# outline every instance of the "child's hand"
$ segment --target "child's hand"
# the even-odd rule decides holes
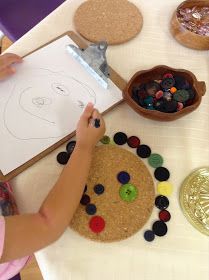
[[[89,103],[86,107],[78,123],[76,133],[76,138],[77,142],[76,146],[80,148],[87,149],[91,151],[93,150],[95,146],[103,136],[105,132],[105,124],[103,119],[100,113],[95,109],[94,110],[93,104]],[[91,118],[100,120],[100,127],[97,128],[91,125],[93,124],[89,122]]]
[[[17,55],[13,54],[6,53],[8,54],[1,55],[0,58],[0,80],[2,80],[9,76],[10,75],[14,73],[15,73],[15,69],[12,65],[12,64],[22,62],[22,58]]]

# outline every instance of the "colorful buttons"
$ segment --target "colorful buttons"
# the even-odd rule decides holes
[[[145,231],[144,235],[144,239],[149,242],[153,241],[155,239],[155,235],[153,231],[149,230]]]
[[[105,222],[103,218],[99,216],[95,216],[91,218],[89,224],[89,226],[92,231],[93,232],[95,233],[99,233],[103,231],[105,227]]]
[[[149,146],[145,145],[140,145],[137,149],[137,155],[142,158],[146,158],[150,156],[151,152],[151,150]]]
[[[71,141],[67,144],[66,149],[69,154],[73,154],[71,153],[73,152],[76,145],[76,141]]]
[[[172,194],[173,188],[172,184],[166,181],[164,181],[160,182],[157,186],[157,190],[159,194],[166,196],[170,196]]]
[[[151,110],[157,110],[161,112],[168,113],[175,113],[192,104],[196,94],[192,87],[189,83],[184,77],[176,76],[170,73],[163,74],[163,80],[158,80],[148,81],[147,83],[133,87],[132,92],[132,97],[138,105],[146,109]],[[178,102],[182,103],[183,107],[178,104]]]
[[[90,202],[90,197],[86,194],[84,194],[81,199],[80,202],[80,204],[85,205],[89,204]]]
[[[93,204],[88,204],[86,207],[86,213],[89,215],[94,215],[96,213],[97,209],[95,205]]]
[[[126,134],[122,132],[119,132],[115,134],[113,138],[115,143],[118,145],[124,145],[127,141],[127,136]]]
[[[164,209],[168,208],[169,204],[169,201],[167,197],[161,195],[156,197],[155,202],[156,207],[160,209],[160,210],[164,210]]]
[[[137,148],[140,144],[140,139],[139,138],[135,136],[132,136],[128,138],[127,141],[128,146],[132,148]]]
[[[167,232],[167,225],[162,221],[157,221],[153,224],[152,229],[155,235],[160,236],[158,237],[164,236]]]
[[[160,211],[159,215],[159,219],[164,222],[168,222],[169,221],[171,217],[170,213],[166,210],[161,210],[163,211]]]
[[[68,160],[69,160],[70,156],[67,152],[60,152],[57,156],[57,161],[58,163],[63,165],[67,164]]]
[[[156,167],[154,174],[155,178],[159,181],[166,181],[168,180],[170,176],[170,172],[164,167],[158,167],[157,169]]]
[[[104,187],[102,184],[98,184],[94,186],[94,192],[98,195],[104,194],[103,193],[105,188]]]
[[[122,184],[127,184],[130,180],[130,175],[126,172],[125,171],[121,171],[117,176],[118,181]]]
[[[149,163],[151,167],[155,168],[160,167],[163,165],[163,159],[161,155],[154,153],[153,155],[152,153],[148,159],[148,163]]]
[[[121,187],[119,191],[119,192],[121,199],[127,202],[131,202],[135,200],[136,199],[138,195],[138,191],[136,187],[133,185],[129,183],[127,184],[126,184],[122,186]]]
[[[102,144],[109,144],[110,142],[110,137],[106,135],[104,136],[103,137],[100,141]]]

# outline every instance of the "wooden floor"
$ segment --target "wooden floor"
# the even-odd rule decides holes
[[[35,259],[35,257],[32,258],[32,259],[27,265],[21,272],[21,279],[24,280],[43,280],[43,278],[41,274],[40,270],[37,263]],[[3,40],[2,51],[6,50],[12,43],[8,38],[4,37]]]

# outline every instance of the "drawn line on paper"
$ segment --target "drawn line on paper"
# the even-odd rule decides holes
[[[25,91],[26,92],[33,87],[29,87],[27,88],[20,93],[19,99],[18,101],[19,105],[23,111],[24,111],[30,115],[31,115],[39,119],[47,122],[54,125],[57,123],[54,122],[49,120],[36,115],[37,114],[34,114],[30,111],[26,110],[22,104],[21,103],[22,97],[24,93],[25,95]],[[40,98],[39,103],[40,101],[41,99],[43,103],[43,100],[44,102],[43,98],[38,97],[39,100]],[[32,103],[35,104],[33,103],[34,99],[32,99]],[[50,105],[52,102],[52,101],[53,100],[49,99],[51,101]],[[45,104],[40,105],[42,106]]]
[[[44,70],[52,73],[59,78],[64,76],[66,78],[75,82],[80,86],[81,90],[78,92],[72,92],[72,96],[67,86],[61,83],[51,83],[51,90],[62,98],[62,96],[70,96],[72,102],[76,104],[78,108],[83,109],[89,100],[94,104],[96,104],[96,94],[93,89],[84,83],[78,80],[73,77],[68,76],[63,72],[54,72],[48,69],[40,68],[37,70]],[[10,135],[19,140],[35,140],[56,138],[60,138],[68,134],[63,132],[63,134],[58,136],[36,137],[28,137],[26,138],[17,136],[16,134],[12,132],[12,128],[8,125],[7,121],[8,107],[11,100],[14,95],[18,93],[16,90],[17,86],[16,84],[11,91],[11,94],[8,99],[5,105],[3,113],[3,122],[6,129]],[[56,126],[56,122],[50,120],[42,117],[26,109],[22,103],[23,96],[30,90],[34,87],[27,87],[19,93],[18,104],[15,104],[18,106],[26,113],[29,115],[47,123],[50,125]],[[34,106],[34,108],[38,108],[43,109],[53,104],[53,99],[48,97],[42,96],[32,97],[31,102]],[[50,76],[50,74],[45,75],[39,74],[41,75],[35,75],[33,76],[41,77],[46,76]],[[11,112],[15,117],[14,112]],[[15,126],[17,124],[14,122]],[[88,96],[88,98],[85,97]],[[85,99],[85,100],[80,99]],[[79,97],[80,94],[80,98]]]

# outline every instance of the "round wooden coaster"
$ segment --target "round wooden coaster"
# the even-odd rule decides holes
[[[106,145],[97,147],[94,155],[90,172],[87,184],[87,190],[86,194],[90,196],[91,202],[93,204],[97,207],[97,211],[94,216],[86,214],[85,206],[81,205],[78,208],[71,223],[71,228],[87,238],[94,240],[106,242],[116,241],[128,238],[142,228],[149,218],[153,210],[155,195],[153,179],[144,163],[137,156],[126,150],[113,145]],[[121,199],[119,192],[122,184],[117,179],[118,172],[125,171],[129,173],[130,177],[129,183],[133,184],[138,189],[138,196],[133,202],[127,202]],[[105,229],[99,233],[94,233],[89,226],[90,219],[95,216],[99,216],[103,218],[105,222]],[[99,195],[94,192],[94,186],[101,183],[105,188],[103,194]]]
[[[131,39],[137,35],[141,30],[143,23],[143,19],[141,14],[137,7],[133,4],[126,0],[88,0],[83,3],[77,10],[74,17],[74,21],[76,29],[83,37],[92,42],[107,41],[107,43],[111,45],[123,43]]]

